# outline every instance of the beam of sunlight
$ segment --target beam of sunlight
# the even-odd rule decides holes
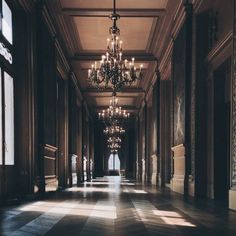
[[[134,190],[135,193],[142,194],[147,194],[147,192],[143,190]]]
[[[106,186],[111,185],[115,185],[115,182],[110,182],[112,183],[106,182],[88,182],[87,181],[86,186],[93,186],[108,185]],[[127,183],[129,182],[122,183],[122,182],[118,184],[122,185],[127,186],[125,185],[129,186],[133,186],[136,184],[132,183]]]
[[[153,213],[158,216],[174,217],[178,217],[177,218],[181,217],[181,215],[179,213],[171,211],[165,211],[157,210],[153,210]]]
[[[52,202],[37,202],[20,208],[19,210],[25,212],[44,212],[50,215],[54,216],[64,214],[76,216],[95,217],[99,218],[112,219],[117,219],[116,208],[115,206],[98,205],[90,204],[77,203],[79,204],[70,203]]]
[[[186,219],[182,218],[178,218],[164,217],[160,217],[166,224],[178,226],[196,227],[197,226],[187,221]]]
[[[50,202],[44,201],[46,202],[40,201],[32,203],[31,203],[23,206],[18,209],[21,211],[39,211],[41,212],[46,211],[50,208],[57,206],[60,203],[58,202]]]
[[[153,210],[153,214],[161,217],[159,218],[162,219],[166,224],[170,225],[181,226],[192,227],[196,227],[196,225],[191,223],[192,222],[187,221],[187,219],[186,219],[178,213],[173,211],[165,211]]]
[[[78,192],[100,192],[109,193],[113,193],[117,192],[117,189],[113,188],[104,188],[88,187],[73,187],[68,189],[65,191]]]

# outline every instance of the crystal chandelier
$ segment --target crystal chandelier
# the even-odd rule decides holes
[[[130,113],[126,112],[126,110],[122,110],[121,106],[118,106],[118,100],[114,95],[110,101],[110,104],[108,108],[107,109],[102,111],[102,113],[98,113],[99,119],[103,120],[105,124],[113,124],[119,122],[117,121],[122,121],[125,119],[130,117]]]
[[[109,144],[108,143],[108,148],[114,151],[115,150],[119,149],[122,147],[118,144],[120,143],[113,142]]]
[[[90,81],[99,87],[99,85],[103,83],[105,87],[108,87],[109,83],[112,87],[113,91],[114,96],[118,90],[119,92],[124,85],[131,85],[135,80],[143,78],[143,65],[140,65],[139,69],[136,68],[134,63],[135,59],[133,57],[130,63],[127,59],[123,60],[122,58],[123,54],[122,45],[122,41],[119,41],[120,30],[117,26],[116,22],[120,17],[116,12],[116,7],[115,0],[113,0],[114,7],[113,8],[113,13],[109,16],[113,23],[112,27],[110,27],[109,32],[111,36],[111,39],[107,38],[107,49],[106,54],[101,56],[100,67],[96,61],[88,71],[88,77]]]
[[[108,144],[115,143],[121,143],[121,139],[122,138],[118,137],[112,136],[114,137],[109,137],[108,141],[107,139]]]
[[[103,131],[105,135],[112,136],[116,136],[114,135],[118,136],[121,135],[125,133],[125,130],[119,125],[113,125],[115,124],[112,125],[105,128],[107,129],[103,130]]]
[[[121,147],[121,145],[120,145],[122,140],[121,139],[120,137],[112,136],[107,140],[107,145],[108,143],[107,147],[111,150],[109,151],[114,154],[118,152],[118,151]]]

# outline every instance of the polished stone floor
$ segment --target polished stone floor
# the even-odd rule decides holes
[[[62,235],[71,236],[75,235],[86,236],[137,236],[141,235],[176,236],[184,235],[189,236],[208,235],[221,236],[236,235],[236,212],[230,211],[226,207],[210,202],[194,202],[190,200],[183,199],[180,195],[167,191],[160,191],[155,188],[146,186],[146,187],[118,177],[104,177],[85,184],[79,187],[74,187],[55,194],[44,200],[25,203],[17,206],[3,207],[0,210],[0,235],[7,236],[53,235],[58,236]]]

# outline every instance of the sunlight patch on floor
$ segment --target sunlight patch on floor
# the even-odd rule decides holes
[[[197,226],[193,224],[186,219],[178,213],[173,211],[165,211],[153,210],[153,214],[159,216],[165,223],[169,225],[182,226],[192,227],[196,227]]]

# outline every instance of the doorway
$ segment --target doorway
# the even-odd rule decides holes
[[[109,175],[120,175],[120,160],[118,154],[110,154],[108,161],[108,165]]]
[[[230,94],[230,61],[229,59],[224,63],[215,71],[214,76],[214,199],[219,201],[228,202],[229,177],[229,171],[230,145],[229,147],[230,139],[230,102],[229,98]]]

